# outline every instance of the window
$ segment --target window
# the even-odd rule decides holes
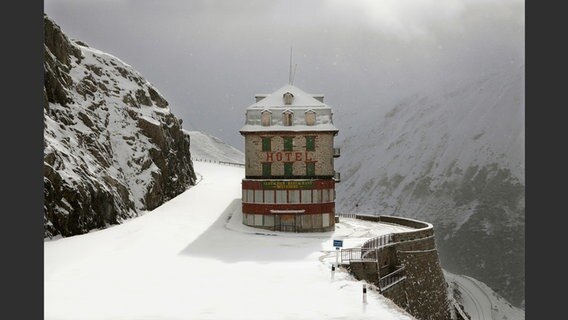
[[[283,112],[283,125],[286,126],[291,126],[293,122],[293,113],[290,111],[288,110]]]
[[[294,97],[293,93],[287,92],[283,94],[283,98],[285,105],[291,105],[292,101]]]
[[[314,111],[310,110],[305,113],[305,115],[306,125],[310,126],[315,125],[316,119],[316,114]]]
[[[262,151],[271,151],[271,138],[269,137],[263,137],[262,140]]]
[[[271,172],[271,163],[267,162],[263,162],[265,163],[262,163],[262,176],[265,177],[270,177],[272,175]]]
[[[284,151],[292,151],[293,149],[293,137],[283,137],[284,141]]]
[[[254,225],[257,226],[262,226],[263,224],[262,220],[263,216],[264,215],[256,214],[254,216]]]
[[[254,194],[255,198],[254,199],[254,203],[263,203],[263,190],[254,190]]]
[[[315,176],[315,163],[313,162],[307,162],[306,165],[306,175],[309,176]]]
[[[284,165],[284,176],[289,177],[293,176],[293,163],[291,162],[285,162]]]
[[[329,202],[329,194],[328,189],[323,189],[322,191],[322,195],[321,202],[325,203]]]
[[[321,203],[321,190],[315,189],[317,190],[313,190],[313,203]]]
[[[261,113],[261,125],[264,126],[270,126],[271,124],[271,112],[267,110],[266,110]]]
[[[264,203],[271,203],[269,204],[275,203],[274,190],[264,190]]]
[[[322,227],[329,227],[330,225],[330,215],[326,213],[325,213],[323,214],[322,215]]]
[[[306,151],[315,151],[315,136],[307,136],[306,139]]]
[[[312,190],[302,190],[301,193],[301,203],[312,203]]]
[[[287,203],[287,191],[285,190],[276,190],[276,203],[279,204],[283,204]]]
[[[300,190],[289,190],[288,193],[289,201],[287,202],[292,203],[299,203],[300,201]]]

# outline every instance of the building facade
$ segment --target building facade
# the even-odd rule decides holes
[[[339,149],[334,147],[334,138],[339,131],[333,124],[331,108],[323,103],[323,95],[310,95],[291,85],[287,85],[268,95],[256,95],[256,103],[247,108],[245,124],[240,132],[245,138],[245,178],[242,182],[242,203],[243,221],[245,225],[277,231],[300,232],[321,232],[334,230],[335,218],[335,184],[338,180],[338,174],[334,170],[334,158],[339,156]]]

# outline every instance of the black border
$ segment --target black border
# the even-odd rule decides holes
[[[558,10],[550,6],[536,5],[534,1],[525,7],[525,20],[529,20],[525,34],[526,62],[525,83],[526,111],[525,116],[526,168],[525,255],[525,276],[526,280],[525,293],[525,319],[566,319],[566,302],[565,257],[568,233],[566,219],[567,208],[566,201],[568,188],[566,186],[568,158],[566,156],[566,119],[563,115],[568,105],[566,95],[568,82],[566,78],[567,73],[566,62],[568,54],[564,32],[566,21],[564,10]]]
[[[43,1],[12,1],[5,4],[1,21],[3,33],[1,54],[3,71],[2,78],[2,134],[3,142],[1,146],[3,182],[2,187],[2,269],[3,279],[2,283],[3,301],[0,313],[4,319],[43,319],[43,275],[43,135],[43,29]]]

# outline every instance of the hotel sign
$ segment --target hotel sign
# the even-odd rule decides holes
[[[266,152],[265,157],[265,162],[274,162],[278,161],[289,162],[314,162],[311,152],[289,152],[283,151],[285,152]]]
[[[309,189],[314,188],[314,182],[312,181],[263,181],[262,183],[263,185],[263,189]]]

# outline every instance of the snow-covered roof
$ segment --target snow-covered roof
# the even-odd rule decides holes
[[[288,108],[301,107],[319,106],[323,107],[327,107],[324,103],[314,98],[314,95],[309,94],[294,86],[289,84],[287,84],[269,95],[250,106],[249,108],[266,108],[270,109],[274,107]],[[285,105],[283,95],[288,92],[293,95],[292,103],[289,105]],[[315,96],[323,96],[319,94]]]
[[[288,84],[270,94],[255,95],[256,101],[246,109],[246,118],[245,125],[240,129],[240,133],[251,132],[288,131],[332,131],[336,132],[339,130],[333,125],[332,112],[331,107],[323,103],[323,94],[309,94],[292,85]],[[286,112],[293,112],[292,125],[284,125],[282,114]],[[314,124],[308,124],[306,121],[306,111],[313,111],[316,115]],[[262,113],[267,110],[271,112],[269,125],[263,125],[262,120]],[[285,96],[288,92],[292,95],[292,99],[286,103]]]

